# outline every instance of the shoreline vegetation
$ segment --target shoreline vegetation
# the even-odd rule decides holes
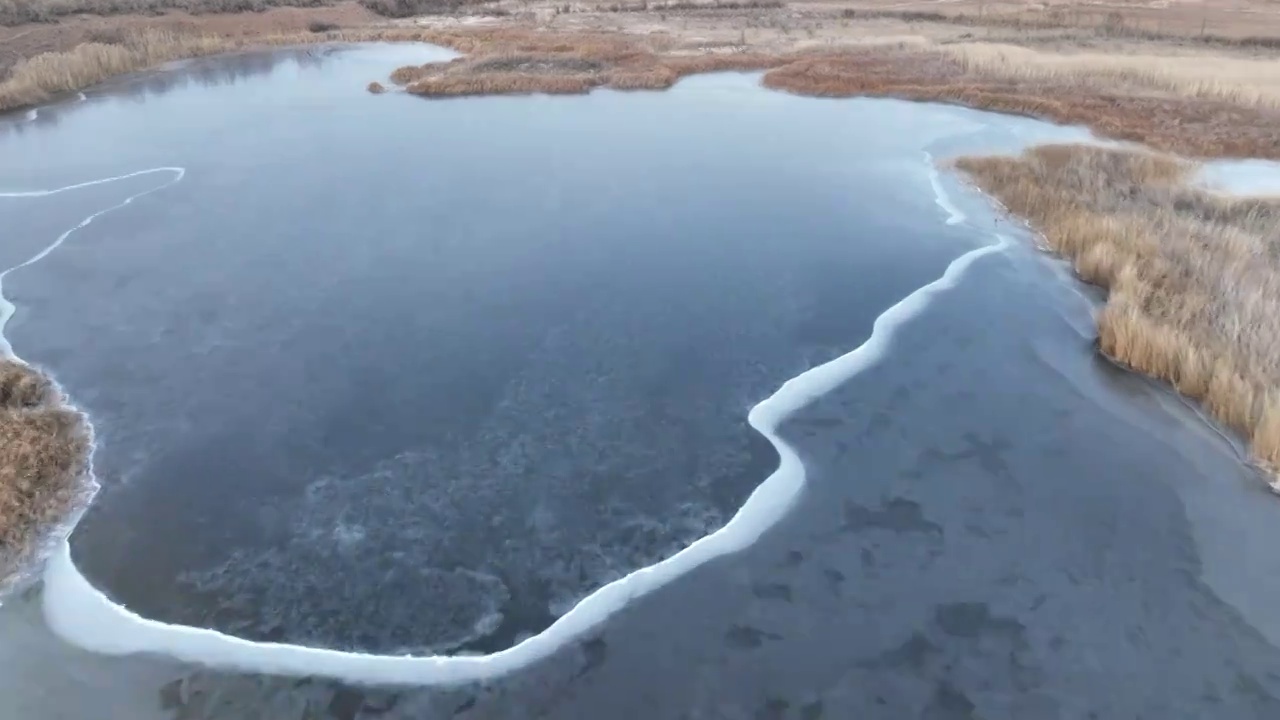
[[[764,71],[762,84],[775,90],[820,97],[874,96],[949,103],[1089,127],[1098,135],[1144,147],[1042,146],[1015,157],[960,157],[954,165],[1042,236],[1048,249],[1069,259],[1080,277],[1109,291],[1098,317],[1098,349],[1120,364],[1168,383],[1250,444],[1257,463],[1274,477],[1280,466],[1280,199],[1225,198],[1191,185],[1192,158],[1280,158],[1280,9],[1243,13],[1208,2],[1196,13],[1142,6],[1121,10],[1059,4],[1035,10],[999,0],[961,0],[916,10],[864,0],[789,5],[777,0],[671,0],[655,3],[425,0],[59,0],[0,0],[0,112],[33,106],[118,76],[182,59],[274,46],[367,41],[429,42],[459,51],[457,60],[398,68],[365,87],[372,94],[403,92],[433,98],[479,95],[666,89],[689,74],[731,70]],[[0,587],[75,503],[88,467],[92,429],[39,369],[0,358]]]
[[[37,370],[14,360],[0,358],[0,462],[0,591],[6,590],[11,580],[29,560],[49,531],[58,526],[90,487],[87,471],[91,446],[91,432],[86,417],[73,408],[49,377]]]
[[[1032,148],[1015,157],[962,157],[955,164],[985,192],[999,200],[1011,214],[1027,220],[1052,251],[1070,261],[1080,279],[1108,290],[1107,300],[1096,317],[1100,352],[1125,367],[1158,379],[1201,405],[1209,414],[1248,443],[1258,464],[1274,477],[1280,466],[1280,198],[1222,196],[1189,183],[1193,165],[1170,156],[1082,145],[1049,145]]]

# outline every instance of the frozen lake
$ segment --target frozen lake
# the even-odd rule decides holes
[[[935,160],[1087,136],[1081,131],[954,108],[880,100],[822,100],[765,92],[752,75],[695,76],[668,92],[429,101],[362,90],[397,66],[446,55],[430,48],[368,46],[226,57],[128,81],[0,127],[0,269],[18,265],[91,216],[47,257],[4,278],[4,294],[18,308],[5,331],[16,353],[51,370],[95,422],[100,491],[41,588],[0,607],[0,693],[17,699],[22,717],[519,717],[968,718],[1275,717],[1280,711],[1279,510],[1219,434],[1163,390],[1102,363],[1092,354],[1091,296]],[[437,661],[389,656],[455,654]]]

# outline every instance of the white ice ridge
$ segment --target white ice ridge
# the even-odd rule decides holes
[[[925,151],[924,155],[928,170],[930,182],[935,195],[935,203],[948,214],[947,225],[956,225],[967,219],[966,215],[954,205],[942,184],[940,175],[931,153]]]
[[[207,629],[167,624],[143,618],[107,598],[76,569],[65,541],[49,560],[44,575],[43,609],[49,626],[61,638],[84,649],[108,655],[147,653],[165,655],[189,662],[243,672],[339,678],[352,683],[446,685],[492,678],[528,666],[587,634],[620,609],[707,562],[747,548],[789,512],[803,488],[806,474],[796,451],[779,437],[776,429],[785,418],[884,358],[897,328],[922,312],[937,295],[953,287],[978,258],[1005,250],[1011,240],[998,234],[998,242],[972,250],[954,260],[940,278],[914,291],[876,318],[871,336],[857,349],[793,378],[749,412],[748,423],[770,441],[780,456],[779,467],[761,483],[727,524],[662,562],[635,571],[591,593],[544,631],[508,649],[485,656],[425,657],[374,655],[245,640]]]
[[[74,233],[88,225],[102,215],[130,204],[136,199],[168,187],[180,181],[185,173],[185,169],[178,167],[160,167],[62,187],[51,190],[11,192],[0,191],[0,198],[17,198],[44,197],[78,189],[156,173],[165,173],[174,175],[169,181],[156,187],[136,193],[117,204],[94,213],[83,219],[79,224],[63,233],[48,246],[24,262],[0,272],[0,357],[19,359],[14,353],[4,331],[16,308],[3,294],[3,280],[13,271],[29,266],[43,259],[60,246]]]

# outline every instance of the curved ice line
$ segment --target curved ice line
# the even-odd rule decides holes
[[[128,205],[136,199],[168,187],[180,181],[185,174],[185,169],[180,167],[160,167],[63,187],[52,190],[36,191],[8,192],[0,191],[0,197],[44,197],[75,189],[108,183],[134,177],[161,172],[173,173],[174,177],[168,182],[153,188],[134,194],[117,204],[96,212],[86,217],[77,225],[61,234],[54,242],[24,262],[0,272],[0,356],[21,361],[13,351],[4,330],[17,308],[3,294],[3,281],[11,272],[31,265],[43,259],[60,246],[74,233],[88,225],[102,215]]]
[[[82,188],[106,184],[126,179],[162,172],[175,173],[175,178],[168,183],[135,196],[139,197],[169,186],[181,180],[185,173],[185,168],[173,166],[166,166],[147,169],[105,178],[73,184],[49,190],[23,191],[6,191],[0,190],[0,197],[45,197]],[[120,206],[115,206],[95,214],[95,216],[108,212]],[[40,258],[35,258],[24,265],[35,261]],[[49,247],[50,251],[57,245]],[[126,203],[134,198],[130,198]]]
[[[1006,250],[1012,241],[998,234],[996,243],[970,250],[951,262],[941,277],[909,294],[876,318],[870,337],[856,349],[791,379],[749,411],[748,423],[774,446],[781,460],[776,470],[763,481],[724,527],[703,537],[670,558],[635,571],[593,592],[542,632],[510,648],[485,656],[421,657],[376,655],[245,640],[210,629],[172,625],[144,618],[111,601],[76,569],[66,539],[49,559],[44,576],[43,610],[50,627],[62,639],[87,650],[108,655],[152,653],[213,667],[272,674],[336,677],[353,683],[443,685],[476,681],[515,671],[544,658],[587,633],[628,604],[709,561],[748,548],[788,512],[804,487],[805,470],[795,450],[778,436],[777,427],[785,418],[882,359],[898,327],[921,313],[935,296],[955,286],[970,266],[981,257]]]
[[[931,153],[925,150],[924,155],[928,169],[930,183],[935,195],[935,203],[949,214],[945,224],[955,225],[965,221],[968,217],[956,207],[942,185],[940,175]]]

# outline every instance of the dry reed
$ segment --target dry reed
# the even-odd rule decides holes
[[[457,61],[399,68],[390,79],[417,94],[447,96],[504,93],[579,93],[601,86],[631,90],[668,88],[683,76],[700,72],[768,69],[765,85],[802,94],[829,96],[880,95],[923,101],[951,102],[993,111],[1029,115],[1063,123],[1087,125],[1103,136],[1144,143],[1158,149],[1187,155],[1280,158],[1280,71],[1274,62],[1146,55],[1054,54],[1010,46],[979,43],[940,46],[921,39],[889,39],[871,46],[783,53],[682,51],[672,36],[551,30],[514,25],[443,29],[427,27],[369,28],[323,34],[306,33],[237,40],[149,31],[129,37],[119,44],[87,43],[67,52],[41,55],[22,62],[0,86],[0,110],[36,104],[58,93],[82,89],[113,75],[144,69],[171,60],[232,50],[251,45],[301,44],[322,41],[423,41],[451,47],[467,56]]]
[[[0,359],[0,587],[29,556],[44,533],[64,517],[81,494],[90,441],[88,427],[81,414],[69,408],[50,380],[38,371],[15,361]]]
[[[1013,213],[1030,221],[1051,249],[1072,261],[1081,278],[1110,290],[1108,300],[1097,317],[1099,349],[1117,362],[1170,384],[1181,393],[1201,403],[1211,415],[1249,441],[1258,462],[1274,471],[1280,462],[1280,199],[1222,197],[1187,185],[1188,165],[1166,156],[1088,146],[1042,146],[1015,157],[961,158],[956,164]]]
[[[910,100],[949,102],[991,111],[1032,116],[1061,123],[1086,125],[1102,136],[1144,143],[1156,149],[1199,157],[1247,157],[1280,158],[1280,109],[1263,102],[1241,104],[1240,99],[1253,96],[1238,92],[1235,100],[1205,97],[1192,80],[1168,84],[1171,89],[1147,92],[1104,75],[1090,76],[1087,71],[1051,73],[1018,72],[1014,63],[997,70],[994,63],[963,62],[950,50],[904,46],[897,50],[866,50],[834,52],[799,60],[766,73],[764,83],[768,87],[809,95],[840,97],[863,95],[896,97]]]
[[[407,28],[368,28],[324,33],[290,33],[238,38],[188,34],[152,29],[121,35],[119,42],[81,44],[68,51],[45,53],[20,61],[0,84],[0,112],[43,103],[60,94],[82,90],[115,76],[150,69],[171,61],[200,57],[257,47],[301,45],[329,42],[438,42],[441,34],[430,30]]]
[[[69,51],[46,53],[32,57],[16,65],[8,78],[0,83],[0,110],[29,106],[44,102],[59,94],[84,89],[111,77],[157,66],[165,62],[228,51],[237,47],[232,41],[217,37],[185,35],[155,30],[147,30],[129,36],[121,44],[84,43]]]
[[[1167,55],[1082,52],[1070,53],[1051,53],[1013,45],[990,43],[958,43],[939,47],[944,53],[960,62],[967,73],[985,77],[1078,86],[1108,90],[1163,91],[1182,97],[1227,101],[1240,106],[1280,108],[1280,63],[1272,59],[1248,59],[1197,54]]]
[[[370,40],[433,42],[468,54],[459,60],[397,69],[390,79],[410,92],[434,96],[541,92],[580,93],[602,85],[625,90],[667,88],[689,73],[764,69],[767,87],[816,96],[882,95],[922,101],[941,101],[1089,126],[1103,135],[1190,155],[1280,157],[1280,72],[1255,61],[1152,60],[1152,56],[1056,55],[982,43],[941,48],[916,39],[863,48],[796,53],[682,52],[670,37],[486,27],[465,29],[389,28],[233,40],[148,31],[111,44],[92,43],[27,59],[0,86],[0,110],[28,105],[126,73],[176,60],[257,45]],[[1071,259],[1081,277],[1110,289],[1110,299],[1098,318],[1100,348],[1118,361],[1168,382],[1248,439],[1263,464],[1280,466],[1280,210],[1274,201],[1221,199],[1184,186],[1185,167],[1167,158],[1087,147],[1036,148],[1020,158],[963,159],[958,164],[984,188],[1042,231],[1052,248]],[[88,451],[88,427],[37,371],[0,360],[0,563],[23,556],[42,527],[65,513],[75,496]],[[375,94],[386,89],[375,81],[367,89]]]

